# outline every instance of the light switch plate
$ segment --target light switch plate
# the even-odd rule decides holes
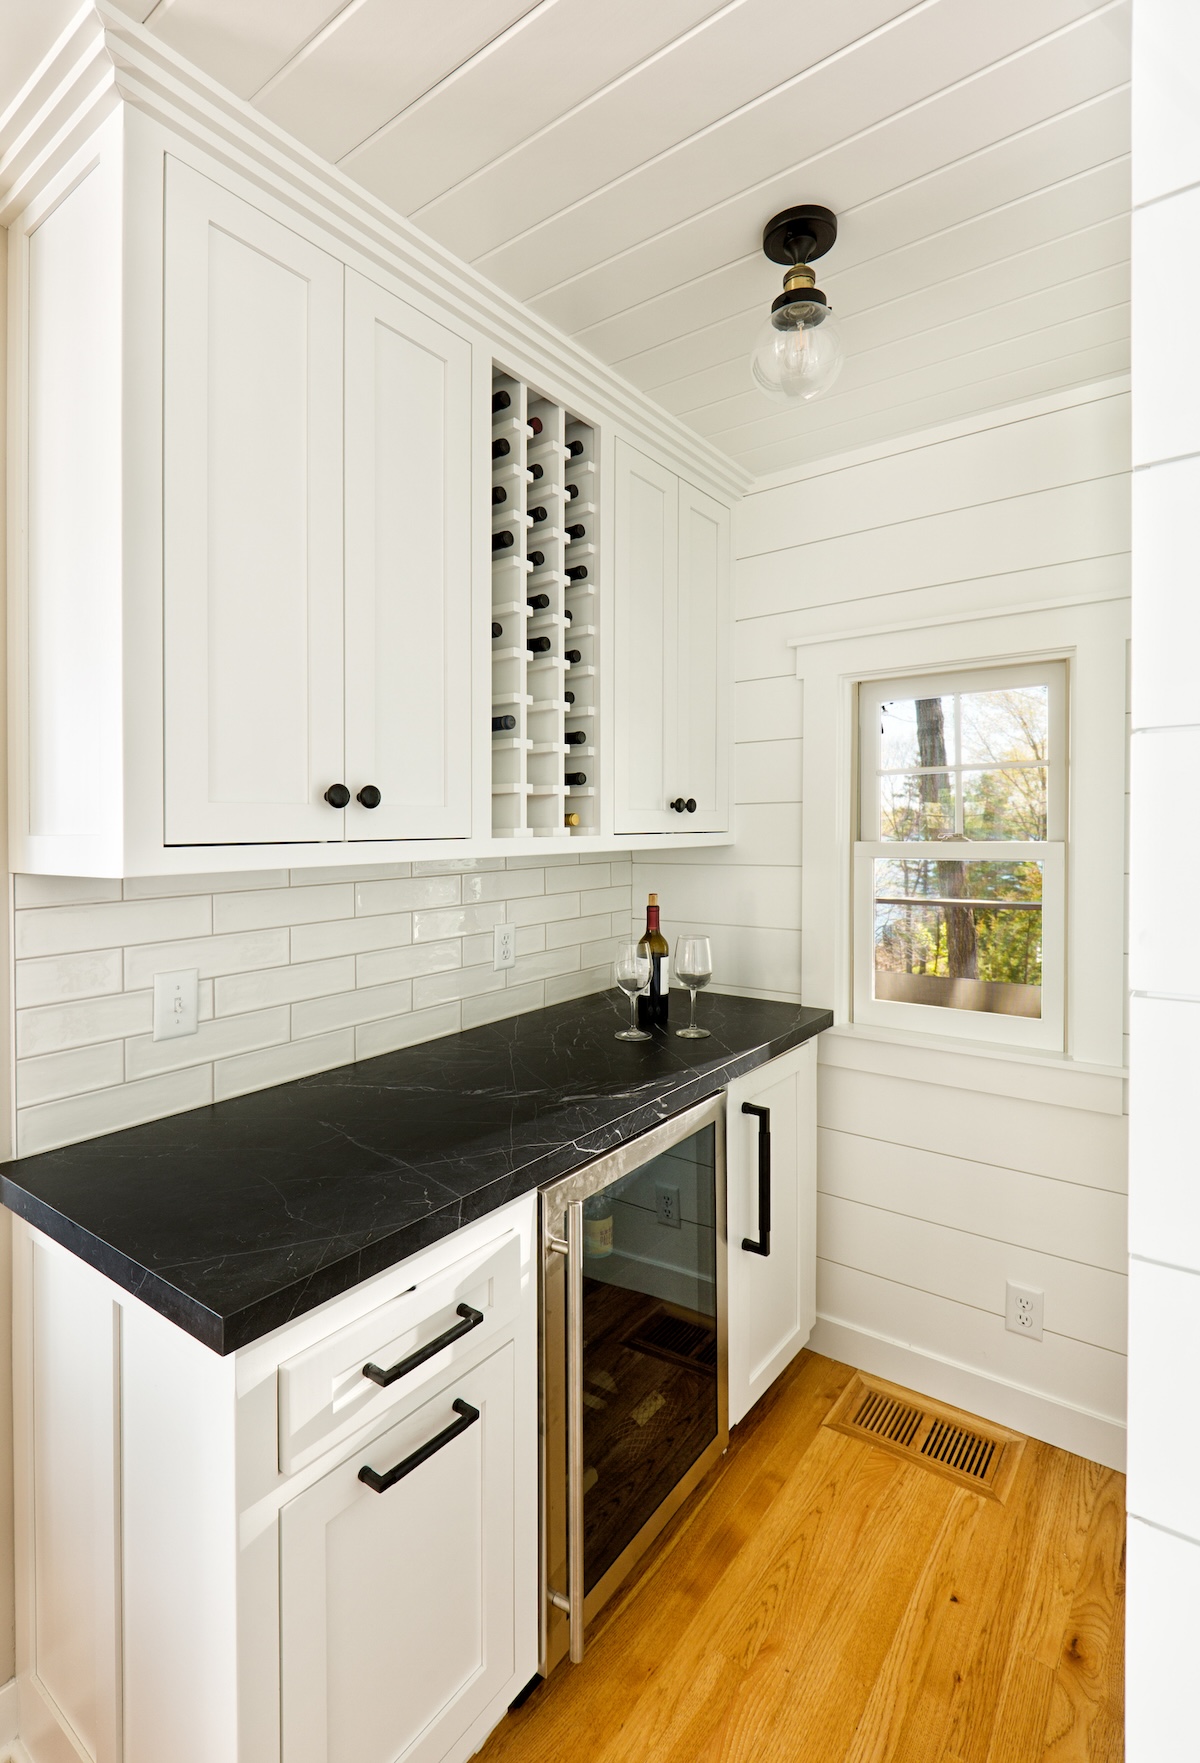
[[[198,969],[155,974],[154,982],[153,1040],[157,1041],[191,1035],[198,1032]]]

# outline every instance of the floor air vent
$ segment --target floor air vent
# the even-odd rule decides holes
[[[879,1447],[986,1496],[1004,1500],[1025,1443],[1023,1436],[869,1376],[856,1373],[827,1417],[824,1425]]]

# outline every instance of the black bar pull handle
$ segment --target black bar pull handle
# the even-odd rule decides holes
[[[412,1472],[480,1419],[480,1411],[461,1399],[452,1401],[452,1409],[460,1417],[382,1476],[366,1464],[359,1469],[358,1478],[373,1491],[382,1494]]]
[[[455,1312],[462,1320],[425,1345],[386,1370],[370,1362],[363,1366],[362,1375],[382,1387],[387,1387],[484,1322],[484,1314],[465,1303],[460,1303]]]
[[[742,1113],[758,1117],[758,1203],[759,1235],[757,1239],[747,1237],[742,1240],[742,1250],[767,1257],[770,1253],[771,1207],[771,1153],[770,1110],[766,1107],[747,1102],[742,1104]]]

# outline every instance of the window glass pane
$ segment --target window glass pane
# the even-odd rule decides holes
[[[960,705],[962,749],[961,764],[988,763],[994,765],[1015,762],[1045,762],[1048,756],[1049,690],[1046,684],[961,694]]]
[[[1047,769],[1041,765],[1007,771],[993,770],[983,771],[963,770],[962,777],[964,815],[963,835],[970,839],[1000,839],[1021,842],[1045,841],[1047,834]]]
[[[895,858],[874,861],[874,997],[941,1007],[1032,1017],[1041,1015],[1042,864],[1038,862],[969,862]]]
[[[883,703],[880,708],[881,728],[880,769],[884,771],[908,770],[923,767],[936,767],[957,762],[953,695],[941,698],[923,699],[900,699]]]
[[[949,772],[928,772],[917,774],[891,774],[880,778],[880,822],[877,836],[881,839],[899,841],[949,839],[955,837],[954,782]]]

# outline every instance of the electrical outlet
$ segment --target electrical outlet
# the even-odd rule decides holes
[[[1024,1287],[1008,1282],[1006,1286],[1006,1327],[1009,1331],[1040,1341],[1043,1335],[1043,1312],[1044,1294],[1040,1291]]]
[[[516,960],[516,929],[514,925],[501,924],[494,927],[494,970],[514,968]]]
[[[154,979],[153,1037],[155,1041],[191,1035],[198,1033],[198,969],[155,974]]]
[[[680,1191],[677,1186],[659,1183],[655,1186],[656,1213],[659,1224],[681,1229],[680,1204]]]

